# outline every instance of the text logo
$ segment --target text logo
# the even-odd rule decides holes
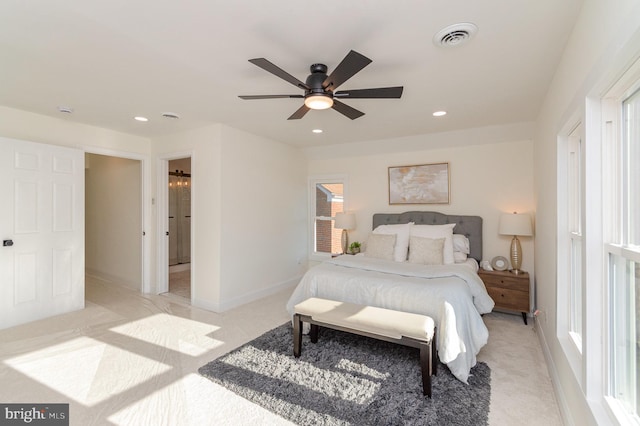
[[[53,404],[41,404],[25,403],[23,404],[0,404],[0,426],[19,425],[52,426],[69,426],[69,404],[51,403]]]

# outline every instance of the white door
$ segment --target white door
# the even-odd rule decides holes
[[[84,304],[84,153],[80,150],[10,139],[0,137],[0,239],[3,243],[0,247],[0,329],[83,308]]]

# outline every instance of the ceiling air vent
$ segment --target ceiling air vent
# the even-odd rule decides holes
[[[443,47],[457,47],[471,39],[478,30],[477,26],[471,23],[460,23],[451,25],[441,30],[434,35],[433,41],[436,46]]]
[[[162,117],[170,119],[178,119],[180,118],[178,114],[171,112],[164,112],[163,114],[162,112]]]

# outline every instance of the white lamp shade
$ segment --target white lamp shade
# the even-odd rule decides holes
[[[351,213],[343,212],[336,213],[334,227],[338,229],[346,229],[348,230],[355,229],[356,223],[355,214]]]
[[[530,216],[527,214],[520,214],[515,213],[511,214],[502,214],[500,218],[499,227],[499,234],[503,235],[522,236],[532,236],[532,225]]]

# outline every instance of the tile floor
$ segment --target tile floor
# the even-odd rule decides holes
[[[188,300],[192,299],[191,298],[191,293],[190,289],[191,281],[191,272],[190,268],[185,269],[181,268],[170,268],[169,277],[169,293],[182,297]]]

